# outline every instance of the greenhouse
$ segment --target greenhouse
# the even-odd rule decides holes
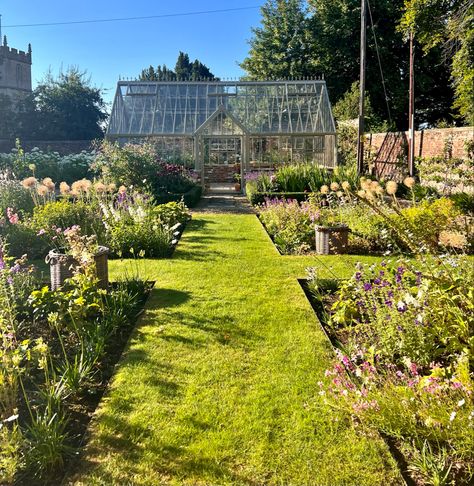
[[[156,145],[158,152],[163,159],[172,162],[183,163],[199,172],[204,182],[231,182],[237,175],[243,178],[248,171],[269,169],[279,164],[301,162],[308,162],[331,168],[336,165],[336,131],[325,81],[321,80],[279,81],[189,81],[159,82],[137,81],[119,81],[107,132],[107,139],[121,143],[147,141]]]

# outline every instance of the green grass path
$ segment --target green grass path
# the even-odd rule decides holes
[[[346,417],[325,405],[318,386],[331,359],[331,353],[310,306],[296,279],[304,276],[305,267],[317,263],[313,257],[281,257],[254,215],[195,214],[171,260],[145,260],[140,263],[148,276],[157,281],[146,313],[139,323],[91,428],[91,437],[81,468],[73,483],[88,485],[226,484],[363,485],[400,484],[393,462],[383,442],[352,426]],[[340,274],[350,271],[342,261],[356,261],[354,257],[324,257],[322,273],[331,268]],[[113,262],[112,273],[119,274],[129,262]]]

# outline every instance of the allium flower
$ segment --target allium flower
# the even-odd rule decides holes
[[[118,191],[120,194],[124,194],[126,191],[127,190],[125,186],[123,185],[121,185],[118,190]]]
[[[323,185],[322,187],[321,185],[320,192],[322,194],[327,194],[329,191],[329,187],[327,185]]]
[[[116,189],[116,185],[113,183],[107,185],[107,192],[111,193],[115,192]]]
[[[28,177],[22,181],[22,185],[27,189],[31,189],[35,187],[38,181],[37,180],[35,177]]]
[[[37,189],[38,196],[39,195],[43,197],[47,195],[50,191],[49,191],[48,187],[42,184],[40,184]]]
[[[341,186],[344,191],[346,191],[350,190],[351,187],[349,182],[347,181],[343,181],[345,182],[342,182]]]
[[[439,239],[439,244],[446,247],[450,247],[455,248],[462,249],[467,246],[468,242],[466,236],[460,232],[444,230],[440,232]]]
[[[62,195],[66,195],[70,194],[71,189],[69,185],[65,182],[61,182],[59,188],[60,188],[60,192]]]
[[[337,182],[332,182],[330,185],[330,189],[335,192],[339,190],[340,186]]]
[[[360,198],[365,198],[366,196],[366,191],[362,189],[358,191],[357,194]]]
[[[43,179],[42,184],[47,187],[50,192],[53,192],[55,189],[55,184],[52,180],[52,179],[48,177]]]
[[[415,180],[413,177],[407,177],[403,180],[403,184],[407,187],[411,189],[415,184],[416,181]]]
[[[107,186],[101,182],[97,182],[94,186],[95,191],[99,194],[106,192],[107,188]]]
[[[395,195],[397,191],[398,187],[398,184],[394,181],[388,181],[386,185],[386,190],[387,194],[391,195]]]

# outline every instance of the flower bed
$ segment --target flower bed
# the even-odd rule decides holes
[[[307,284],[314,306],[326,332],[335,346],[339,361],[326,372],[327,382],[320,382],[321,392],[332,406],[345,410],[355,421],[370,425],[395,440],[399,449],[404,453],[412,479],[419,484],[469,484],[473,477],[474,457],[474,404],[473,397],[474,315],[473,298],[474,270],[472,262],[461,257],[448,256],[411,261],[385,261],[375,265],[359,265],[351,279],[343,282],[318,281],[316,270],[311,270]]]
[[[62,288],[54,291],[43,285],[36,276],[33,267],[28,266],[25,258],[14,261],[8,258],[3,246],[0,255],[0,388],[0,483],[9,485],[20,479],[24,482],[60,483],[66,469],[83,443],[83,437],[90,418],[101,397],[124,345],[151,288],[151,283],[141,279],[133,271],[105,290],[98,287],[90,238],[80,237],[77,230],[66,234],[70,251],[77,263],[73,270],[73,275]]]
[[[462,198],[458,201],[445,197],[417,201],[413,179],[407,178],[405,190],[412,199],[400,201],[395,195],[400,189],[398,184],[392,181],[382,184],[376,181],[362,179],[360,189],[352,188],[347,180],[340,184],[336,182],[321,187],[318,193],[307,194],[307,200],[302,202],[268,197],[263,204],[256,207],[259,217],[281,253],[290,254],[294,253],[299,254],[314,251],[314,226],[332,226],[347,225],[350,230],[347,252],[357,254],[414,253],[422,243],[424,251],[435,253],[446,251],[456,251],[472,252],[474,239],[474,216]]]

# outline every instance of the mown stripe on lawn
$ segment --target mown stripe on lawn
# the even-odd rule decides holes
[[[319,392],[318,382],[322,380],[332,354],[310,306],[296,279],[313,260],[306,258],[288,259],[278,254],[255,215],[197,214],[186,230],[172,260],[145,260],[139,264],[149,277],[157,281],[145,315],[137,327],[91,429],[91,438],[78,475],[71,482],[84,485],[103,484],[296,484],[399,484],[395,465],[383,442],[352,425],[342,412],[328,408]],[[346,271],[339,258],[327,257],[325,264],[337,273]],[[110,266],[117,275],[130,266],[130,262],[116,262]]]

